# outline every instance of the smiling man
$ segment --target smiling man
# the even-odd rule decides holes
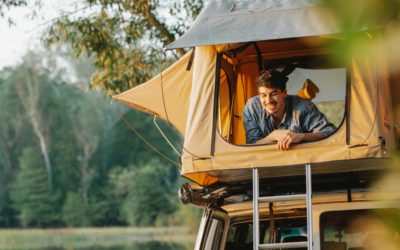
[[[314,104],[310,101],[297,96],[287,95],[286,84],[288,80],[286,73],[273,70],[263,70],[256,79],[256,84],[258,89],[259,95],[249,99],[243,111],[243,121],[246,132],[246,144],[263,144],[277,142],[277,148],[281,150],[288,150],[292,143],[298,143],[302,141],[313,141],[322,139],[330,135],[336,131],[336,127],[328,121],[325,115],[320,112]]]

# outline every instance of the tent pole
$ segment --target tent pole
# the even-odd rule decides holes
[[[220,132],[222,138],[223,136],[222,128],[221,115],[221,104],[220,97],[219,95],[218,102],[218,106],[219,112],[218,110],[219,114],[219,130]]]

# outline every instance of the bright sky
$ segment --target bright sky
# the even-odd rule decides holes
[[[26,15],[32,13],[32,6],[26,7],[20,7],[9,10],[5,9],[5,17],[0,19],[0,30],[1,34],[0,43],[0,70],[5,67],[15,65],[26,52],[28,49],[33,49],[40,44],[40,36],[46,26],[39,26],[47,21],[59,16],[59,12],[60,8],[66,5],[65,0],[43,0],[44,5],[40,12],[40,16],[33,20],[26,18]],[[8,17],[12,18],[16,24],[10,27],[8,23]]]
[[[43,4],[42,8],[38,12],[40,16],[32,20],[26,17],[27,14],[31,14],[33,11],[33,6],[25,7],[19,7],[9,10],[5,9],[5,17],[0,19],[0,70],[5,67],[14,65],[21,61],[21,57],[26,53],[28,49],[35,49],[40,43],[40,38],[46,26],[45,23],[57,17],[59,17],[62,12],[67,10],[72,11],[75,7],[71,5],[76,1],[66,0],[42,0]],[[8,23],[8,17],[12,18],[16,24],[10,27]],[[160,13],[160,15],[168,16],[170,12],[166,11],[164,13]],[[171,22],[173,19],[167,17],[167,21]]]
[[[18,22],[17,26],[9,27],[7,19],[0,19],[0,27],[1,33],[0,46],[1,50],[0,57],[0,70],[6,66],[10,66],[16,64],[17,62],[26,51],[29,45],[33,45],[38,43],[38,36],[37,32],[26,33],[22,31],[27,30],[34,28],[34,23],[18,18],[17,22]]]

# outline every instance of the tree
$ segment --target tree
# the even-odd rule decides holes
[[[48,185],[43,159],[35,148],[29,147],[24,149],[21,157],[20,158],[20,166],[21,170],[18,172],[16,182],[12,184],[11,191],[11,199],[14,204],[14,209],[19,212],[19,217],[23,227],[34,226],[44,226],[56,221],[58,220],[58,215],[55,209],[59,194],[51,192]]]
[[[154,0],[83,0],[71,11],[63,11],[59,18],[49,25],[42,39],[48,45],[62,41],[70,44],[78,55],[85,52],[89,55],[93,55],[96,71],[92,77],[90,88],[99,87],[106,90],[110,93],[116,93],[124,91],[146,81],[158,71],[159,56],[162,52],[162,48],[171,43],[179,36],[183,34],[202,8],[206,0],[194,0],[190,1],[172,0],[168,1]],[[175,59],[186,53],[183,49],[177,49],[179,55],[172,51]],[[172,19],[176,22],[166,22]]]
[[[52,169],[47,147],[47,144],[45,136],[45,131],[49,129],[45,125],[44,119],[50,119],[44,115],[43,110],[38,106],[42,91],[42,84],[49,81],[46,74],[40,74],[37,69],[38,63],[34,55],[32,56],[27,56],[25,62],[21,65],[21,69],[15,77],[15,84],[19,98],[25,110],[25,118],[31,123],[33,130],[39,141],[39,143],[44,160],[48,178],[48,184],[51,191],[52,189]]]
[[[63,205],[62,210],[62,214],[63,220],[67,226],[72,227],[77,227],[90,224],[90,222],[88,222],[88,217],[86,213],[87,212],[81,194],[69,191],[67,194],[66,199]]]
[[[153,161],[144,165],[138,166],[131,166],[127,169],[118,168],[114,168],[109,176],[111,185],[110,189],[113,190],[115,198],[121,200],[120,213],[123,219],[131,226],[153,226],[158,216],[167,215],[172,213],[172,205],[168,197],[169,194],[167,186],[164,179],[164,170],[165,166],[160,165],[159,161]]]
[[[185,32],[208,0],[191,0],[187,1],[177,0],[164,1],[160,0],[82,0],[68,6],[68,9],[60,8],[59,17],[44,22],[41,26],[47,25],[41,41],[48,45],[63,41],[72,46],[77,56],[85,51],[89,56],[93,54],[96,71],[92,76],[90,88],[98,87],[104,89],[110,94],[122,92],[146,81],[157,73],[159,68],[159,57],[162,52],[162,48],[171,43]],[[5,17],[5,9],[18,8],[29,6],[32,10],[30,17],[37,18],[44,4],[43,0],[36,0],[31,3],[26,0],[0,0],[0,17]],[[174,60],[187,53],[182,48],[172,52]],[[164,66],[170,64],[171,60],[166,60]],[[9,23],[14,24],[13,20],[9,17]]]
[[[0,92],[0,107],[2,107],[0,110],[0,116],[2,120],[8,122],[3,122],[0,128],[0,158],[7,168],[8,173],[13,181],[15,181],[15,173],[13,164],[11,160],[12,152],[18,140],[21,135],[23,122],[23,117],[20,112],[22,107],[19,101],[19,99],[14,90],[14,85],[7,81],[2,81],[2,89]],[[10,73],[7,69],[6,72]]]
[[[84,204],[88,206],[88,194],[90,185],[95,173],[95,169],[89,167],[90,161],[93,155],[97,150],[101,134],[101,127],[94,111],[93,113],[94,106],[92,103],[93,96],[83,94],[80,104],[78,100],[69,103],[70,109],[67,111],[70,118],[74,133],[78,151],[77,164],[81,181],[81,185]]]
[[[5,153],[0,154],[0,176],[3,186],[3,195],[0,187],[0,227],[14,227],[18,225],[33,227],[43,227],[59,225],[79,226],[99,226],[142,225],[167,224],[173,208],[171,197],[176,195],[175,183],[179,174],[177,167],[164,161],[142,142],[130,129],[110,105],[110,100],[96,90],[86,90],[85,87],[92,71],[91,60],[72,57],[67,46],[62,46],[46,50],[39,48],[32,52],[19,65],[0,71],[0,98],[2,125],[0,129],[0,142],[6,145],[17,181],[14,185],[6,163]],[[27,212],[36,201],[41,202],[41,196],[35,196],[34,200],[20,198],[28,196],[22,187],[27,181],[21,181],[21,175],[33,172],[22,168],[21,159],[26,159],[25,152],[27,147],[35,151],[35,159],[28,162],[40,161],[41,171],[36,172],[35,178],[24,178],[42,183],[48,176],[38,137],[27,117],[27,109],[23,104],[17,88],[18,83],[24,91],[28,91],[27,66],[33,67],[33,77],[38,88],[39,97],[36,106],[53,173],[53,190],[59,190],[60,197],[50,207],[61,215],[51,222],[33,220],[33,216]],[[177,156],[154,125],[152,116],[117,103],[117,106],[131,125],[162,153],[175,160]],[[157,205],[133,193],[137,189],[139,193],[154,195]],[[150,216],[135,217],[130,210],[131,208],[143,215],[147,209],[151,205]],[[168,138],[172,139],[166,122],[158,121],[160,128],[164,130]],[[133,204],[134,199],[138,199],[142,204]],[[107,178],[117,173],[118,178]],[[120,170],[111,167],[121,165]],[[13,140],[12,144],[8,144],[8,140]],[[16,126],[22,122],[22,127]],[[18,130],[20,135],[15,136]]]

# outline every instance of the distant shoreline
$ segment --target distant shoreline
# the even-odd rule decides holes
[[[141,228],[131,227],[111,227],[109,228],[72,228],[50,229],[0,229],[0,249],[39,249],[57,247],[72,249],[86,248],[95,245],[97,246],[108,247],[120,245],[133,244],[140,242],[161,242],[167,244],[180,244],[187,245],[188,249],[194,244],[196,236],[188,233],[188,227],[145,227]]]

